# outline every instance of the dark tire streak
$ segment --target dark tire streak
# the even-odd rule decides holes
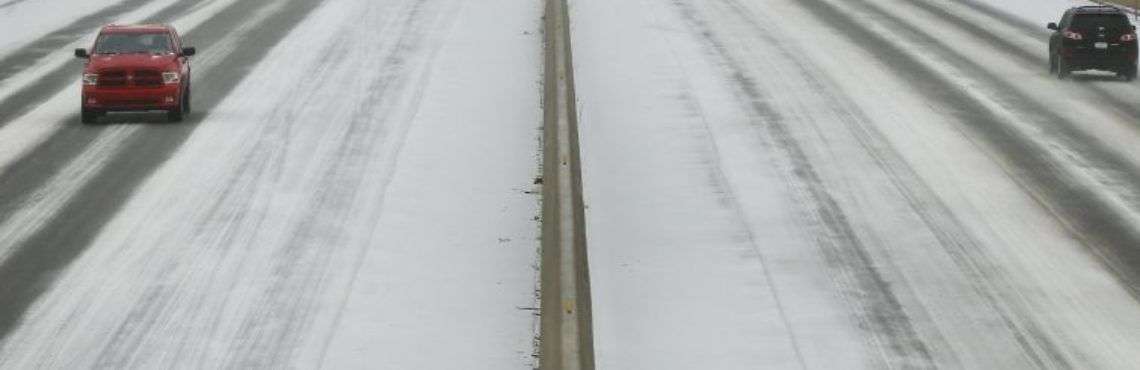
[[[728,77],[736,82],[735,88],[743,106],[752,112],[753,124],[766,131],[777,155],[787,160],[789,176],[806,192],[798,196],[813,209],[804,209],[819,219],[822,230],[817,235],[816,242],[831,267],[836,270],[837,278],[855,287],[856,291],[842,292],[843,298],[855,307],[855,314],[862,327],[875,337],[877,342],[885,344],[882,349],[892,354],[891,358],[881,359],[887,364],[905,366],[934,367],[931,351],[913,327],[907,314],[886,279],[876,266],[866,246],[852,226],[848,216],[828,189],[815,169],[805,151],[792,135],[782,114],[768,103],[767,92],[750,76],[742,63],[730,53],[704,20],[697,17],[697,11],[683,1],[673,0],[673,4],[681,15],[711,47],[711,51],[728,69]]]
[[[25,154],[13,161],[11,165],[0,174],[0,218],[0,222],[6,221],[15,211],[21,207],[36,190],[42,187],[73,159],[83,153],[98,136],[102,129],[99,125],[78,125],[78,102],[76,102],[77,112],[64,120],[62,127]],[[39,82],[28,87],[26,92],[16,93],[22,96],[20,100],[29,99],[45,99],[76,82],[72,73],[75,66],[68,65],[53,72]],[[206,0],[181,1],[153,15],[151,21],[165,23],[172,21],[189,9]],[[202,37],[202,26],[183,35],[185,40],[194,40],[201,49],[208,50],[218,37]],[[234,3],[223,12],[235,12],[247,15],[258,9]],[[7,114],[16,115],[15,111],[8,112],[4,111],[10,101],[2,101],[0,105],[0,123]],[[103,117],[103,124],[130,123],[109,117]],[[53,86],[54,80],[60,80],[65,86]],[[25,110],[34,108],[33,104],[27,104]],[[204,25],[213,24],[209,20]],[[197,80],[198,73],[194,73]]]
[[[334,156],[337,162],[328,164],[323,171],[321,191],[310,203],[304,206],[303,218],[290,233],[289,241],[275,252],[274,271],[286,278],[276,280],[258,296],[257,313],[245,316],[237,332],[241,344],[228,353],[235,358],[227,362],[246,367],[259,367],[277,368],[286,366],[302,335],[296,335],[312,324],[313,314],[322,303],[316,300],[304,299],[320,292],[325,286],[325,279],[313,277],[326,274],[335,253],[349,253],[361,261],[364,250],[345,250],[341,248],[305,248],[307,241],[316,236],[333,234],[349,216],[350,204],[360,190],[362,172],[358,169],[377,159],[377,155],[360,155],[373,152],[385,136],[394,135],[392,153],[401,151],[410,121],[389,123],[403,128],[378,124],[390,119],[396,109],[417,109],[422,92],[417,90],[414,104],[402,107],[393,107],[384,103],[385,98],[408,88],[421,89],[406,72],[426,66],[408,63],[412,59],[420,60],[419,55],[429,55],[427,64],[437,49],[424,46],[424,38],[437,23],[427,17],[438,13],[430,7],[448,3],[431,0],[415,0],[397,28],[400,33],[390,54],[378,63],[377,68],[390,71],[369,82],[368,94],[359,100],[342,138],[342,144]],[[345,241],[329,243],[329,246],[347,246]],[[384,158],[393,163],[399,158]],[[386,186],[378,191],[387,191]]]
[[[10,166],[0,173],[0,212],[0,222],[5,221],[40,188],[73,159],[85,151],[101,130],[98,126],[70,124],[79,121],[79,102],[76,102],[76,114],[68,116],[60,129],[20,157],[14,160]],[[71,87],[75,82],[76,66],[68,64],[59,68],[19,92],[0,102],[0,128],[10,120],[25,114],[63,89]],[[187,0],[178,2],[159,11],[150,18],[150,22],[168,23],[203,1],[215,0]],[[199,33],[192,31],[184,35],[186,40],[196,40]],[[216,40],[204,38],[199,46],[207,48]],[[232,10],[239,9],[231,5]]]
[[[77,192],[81,196],[74,197],[6,260],[0,266],[0,335],[6,337],[19,323],[25,312],[52,283],[57,273],[67,267],[90,243],[104,225],[129,198],[134,189],[170,157],[191,134],[202,116],[197,116],[183,124],[158,126],[123,143],[123,148],[98,175]],[[207,111],[218,104],[247,76],[249,71],[294,27],[319,5],[320,1],[295,0],[264,20],[261,26],[251,29],[244,36],[242,46],[225,56],[218,65],[227,67],[199,75],[195,85],[199,94],[196,104]],[[190,37],[206,44],[223,38],[228,31],[248,20],[249,15],[269,3],[258,1],[238,1],[196,29]],[[77,145],[86,146],[98,134],[98,130],[67,130],[55,140],[75,141]],[[50,159],[65,162],[71,158]]]
[[[67,25],[51,32],[29,43],[9,52],[8,56],[0,58],[0,83],[24,70],[31,67],[42,58],[64,46],[82,38],[90,36],[93,30],[125,14],[149,3],[155,0],[125,0],[78,19]],[[0,5],[0,9],[11,6],[26,0],[13,0]]]
[[[1036,177],[1037,191],[1029,191],[1033,195],[1044,194],[1050,198],[1037,200],[1061,219],[1063,224],[1074,229],[1074,237],[1084,243],[1129,289],[1133,297],[1140,300],[1140,240],[1140,233],[1108,204],[1078,180],[1063,175],[1068,173],[1061,164],[1051,162],[1044,148],[1006,126],[1008,132],[1024,142],[1026,149],[1036,151],[1035,156],[1054,168],[1045,173],[1038,167],[1020,166]],[[1128,160],[1080,130],[1070,121],[1056,114],[1049,108],[1022,93],[1001,78],[922,30],[862,0],[851,0],[880,19],[888,21],[925,45],[935,46],[942,57],[968,69],[972,74],[982,76],[981,80],[988,82],[1025,116],[1031,118],[1048,133],[1061,139],[1069,148],[1095,166],[1103,175],[1116,180],[1115,184],[1127,184],[1123,198],[1135,208],[1140,172]],[[1009,156],[1018,157],[1017,153],[1009,151]],[[1057,188],[1059,184],[1064,184],[1063,190]]]
[[[83,18],[69,26],[14,52],[8,57],[0,61],[0,82],[28,68],[48,54],[80,38],[89,36],[106,22],[153,0],[129,0],[94,15]],[[60,91],[68,87],[78,88],[79,68],[81,62],[77,59],[55,69],[0,101],[0,127],[38,107]],[[146,22],[166,23],[190,9],[200,2],[209,0],[186,0],[176,2],[148,18]],[[75,108],[78,113],[80,101],[76,101]]]
[[[715,193],[721,195],[721,203],[731,209],[752,253],[754,254],[767,286],[767,290],[773,300],[782,326],[789,336],[791,346],[801,369],[809,369],[808,364],[803,352],[800,338],[792,324],[788,314],[790,310],[775,282],[771,261],[764,251],[755,231],[750,227],[748,213],[745,206],[740,202],[739,191],[732,183],[731,178],[726,171],[725,154],[715,136],[709,116],[699,97],[692,93],[696,89],[684,62],[680,62],[682,76],[680,83],[682,93],[679,99],[694,116],[699,117],[702,131],[701,136],[710,149],[702,157],[703,162],[712,164],[707,174],[710,183],[716,187]],[[674,51],[674,58],[679,61],[681,57]],[[669,48],[675,48],[671,42]]]
[[[1044,71],[1049,67],[1049,59],[1043,59],[1024,49],[1019,45],[1000,35],[995,34],[983,27],[967,21],[959,16],[940,7],[924,1],[914,1],[909,3],[939,18],[949,22],[995,48],[1005,51],[1027,65],[1037,66],[1039,70]],[[1112,107],[1133,118],[1135,122],[1140,122],[1140,107],[1131,101],[1126,101],[1114,93],[1090,84],[1073,84],[1095,95],[1097,103],[1106,102]],[[1043,36],[1039,33],[1033,33],[1028,30],[1022,30],[1034,36]],[[1002,17],[997,18],[1007,22],[1015,22]],[[1016,22],[1010,25],[1025,27]],[[1140,123],[1135,123],[1133,127],[1140,128]],[[1044,37],[1048,37],[1047,33]]]
[[[1135,299],[1140,284],[1140,236],[1132,226],[1082,182],[1071,177],[1063,165],[1055,162],[1048,155],[1048,149],[1018,131],[965,91],[888,40],[854,21],[851,15],[827,2],[816,0],[801,3],[804,8],[872,55],[879,56],[880,60],[934,104],[943,107],[974,135],[968,135],[999,158],[997,162],[1006,164],[1011,178],[1046,209],[1056,216],[1073,238],[1083,244],[1119,278]],[[1064,138],[1102,168],[1127,179],[1129,184],[1140,184],[1140,178],[1125,160],[1108,151],[1091,139],[1071,127],[1070,123],[1025,96],[999,78],[920,30],[860,1],[851,1],[874,13],[874,19],[885,20],[902,33],[917,38],[922,44],[938,47],[942,58],[978,76],[1009,98],[1008,102],[1053,134]]]
[[[998,266],[994,265],[991,258],[951,209],[894,148],[886,137],[875,128],[870,118],[845,96],[834,94],[833,84],[820,78],[827,75],[799,53],[785,51],[782,56],[794,60],[803,78],[821,95],[829,101],[824,106],[834,112],[851,131],[864,151],[869,154],[876,164],[888,177],[894,187],[955,263],[959,270],[969,276],[978,278],[969,281],[972,290],[984,300],[990,310],[999,316],[1010,335],[1037,368],[1047,368],[1047,359],[1061,368],[1072,368],[1062,356],[1061,347],[1050,339],[1043,327],[1033,320],[1027,308],[1016,298],[1001,293],[1015,289],[1007,286]],[[766,38],[772,45],[779,45],[772,32],[754,20],[763,18],[754,14],[737,0],[726,0],[735,14],[752,27],[758,37]]]
[[[990,5],[970,0],[951,0],[950,1],[964,5],[978,12],[983,14],[1019,29],[1024,34],[1031,37],[1048,37],[1051,31],[1046,30],[1042,25],[1036,24],[1000,10]]]
[[[16,5],[28,1],[26,0],[10,0],[1,4],[0,5],[0,9],[2,9]]]

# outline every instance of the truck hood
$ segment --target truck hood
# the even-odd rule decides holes
[[[91,57],[86,69],[91,72],[112,69],[151,69],[168,70],[175,69],[176,65],[177,55],[171,54],[163,54],[157,55],[139,54],[95,55]]]

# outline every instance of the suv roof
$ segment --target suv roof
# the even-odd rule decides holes
[[[161,24],[124,25],[114,24],[103,26],[101,32],[114,33],[136,33],[163,32],[170,31],[171,27]]]
[[[1117,7],[1104,5],[1093,5],[1091,6],[1083,6],[1071,8],[1075,14],[1125,14],[1125,12]]]

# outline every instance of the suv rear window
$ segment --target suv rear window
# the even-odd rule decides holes
[[[1089,28],[1103,27],[1113,29],[1124,28],[1128,26],[1128,19],[1124,15],[1118,14],[1079,14],[1074,16],[1071,27],[1076,28],[1084,29]]]
[[[96,54],[113,54],[146,53],[154,54],[169,53],[173,51],[168,33],[107,33],[98,38],[94,52]]]

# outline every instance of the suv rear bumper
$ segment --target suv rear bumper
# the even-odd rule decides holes
[[[1101,60],[1094,61],[1090,61],[1074,63],[1070,64],[1068,67],[1070,71],[1095,70],[1114,72],[1121,72],[1126,71],[1130,68],[1136,68],[1136,64],[1132,62],[1113,62]]]
[[[1114,46],[1105,51],[1100,51],[1084,48],[1071,48],[1062,51],[1061,56],[1065,61],[1070,70],[1079,70],[1094,69],[1112,71],[1118,71],[1129,68],[1135,68],[1137,56],[1135,47],[1130,48]]]
[[[84,86],[82,92],[82,105],[83,109],[95,111],[135,111],[168,110],[177,109],[181,100],[181,85],[174,84],[152,87],[120,87],[112,88],[93,86]]]

